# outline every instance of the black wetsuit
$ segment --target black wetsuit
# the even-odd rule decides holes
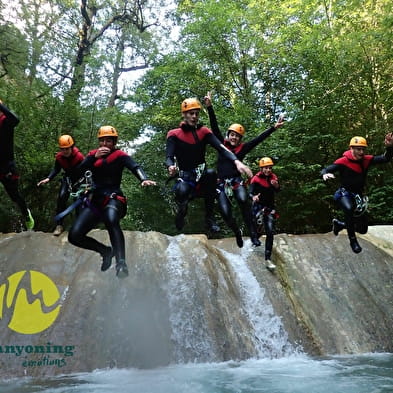
[[[5,105],[0,103],[0,112],[3,112],[0,116],[0,180],[11,200],[17,204],[21,212],[26,219],[28,216],[28,210],[24,199],[20,194],[18,188],[19,178],[14,159],[14,128],[18,125],[19,120]]]
[[[103,256],[108,253],[108,247],[91,237],[85,235],[96,226],[99,222],[103,222],[109,234],[113,252],[117,262],[121,261],[125,261],[125,244],[124,235],[120,226],[120,219],[125,216],[127,208],[126,200],[120,187],[124,168],[129,170],[142,182],[148,178],[139,165],[126,153],[120,150],[116,149],[104,158],[95,158],[96,150],[91,151],[84,160],[78,167],[81,173],[88,170],[92,171],[93,181],[93,190],[85,202],[84,207],[79,214],[72,226],[69,232],[68,239],[73,245],[98,252]]]
[[[214,170],[206,168],[205,163],[206,146],[210,145],[228,160],[232,162],[236,160],[236,156],[224,147],[208,128],[200,125],[196,127],[191,127],[185,123],[181,123],[179,128],[171,130],[167,133],[166,152],[166,167],[175,165],[175,157],[179,170],[179,178],[176,184],[175,191],[175,199],[178,206],[178,211],[176,219],[176,226],[180,230],[184,224],[183,219],[187,212],[188,202],[195,197],[202,197],[205,199],[206,221],[208,226],[212,223],[214,204],[216,189],[217,176]]]
[[[62,212],[66,209],[68,200],[71,192],[76,192],[77,183],[80,177],[80,170],[76,168],[84,160],[84,156],[77,147],[73,146],[71,155],[69,157],[65,157],[60,151],[56,154],[54,167],[51,171],[48,176],[49,180],[52,180],[63,168],[64,174],[61,180],[61,184],[58,195],[57,202],[56,215]],[[57,221],[57,225],[62,225],[63,217]]]
[[[274,173],[270,173],[267,177],[261,170],[251,179],[249,191],[251,197],[259,194],[259,201],[253,203],[252,212],[253,210],[253,216],[258,229],[263,225],[266,234],[265,247],[265,260],[270,259],[272,251],[275,229],[275,221],[278,215],[275,209],[275,194],[280,190],[271,184],[272,180],[278,181],[277,177]],[[261,230],[258,230],[258,235],[261,236]]]
[[[253,243],[255,242],[257,238],[255,226],[252,219],[251,209],[246,188],[243,183],[241,176],[233,162],[230,161],[219,155],[217,163],[218,187],[219,192],[218,197],[219,207],[223,218],[229,227],[233,230],[235,234],[239,231],[238,226],[232,214],[232,210],[230,201],[225,190],[228,186],[236,199],[241,211],[243,219],[247,227]],[[212,106],[208,107],[209,118],[213,133],[229,150],[233,152],[241,162],[248,153],[272,134],[276,130],[273,126],[268,129],[255,138],[247,142],[240,144],[234,148],[224,137],[220,131],[216,117]]]
[[[393,148],[389,146],[384,154],[375,156],[371,155],[365,155],[362,160],[354,160],[350,150],[344,152],[342,157],[338,159],[332,164],[322,170],[321,175],[338,172],[340,176],[340,187],[335,194],[334,198],[339,207],[343,210],[345,219],[345,227],[347,230],[350,240],[355,238],[355,231],[363,234],[367,233],[368,227],[366,213],[354,218],[354,213],[356,206],[355,200],[356,196],[363,197],[363,192],[369,167],[372,165],[390,162],[393,156]]]

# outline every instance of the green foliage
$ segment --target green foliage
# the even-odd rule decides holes
[[[346,150],[350,138],[355,135],[367,136],[370,155],[383,153],[383,135],[391,129],[393,100],[391,75],[393,67],[391,44],[393,33],[392,2],[387,0],[354,0],[343,2],[248,0],[179,0],[176,15],[180,31],[174,45],[156,50],[165,36],[161,27],[167,23],[157,1],[142,2],[153,23],[160,12],[160,26],[141,32],[136,25],[120,19],[94,43],[86,54],[81,72],[81,92],[75,95],[70,94],[70,81],[75,72],[75,58],[77,51],[77,30],[82,24],[81,13],[73,2],[59,0],[37,11],[27,2],[18,15],[27,22],[25,31],[8,19],[0,22],[0,98],[22,118],[15,135],[16,160],[21,174],[21,187],[37,218],[37,229],[51,230],[58,185],[56,181],[38,189],[35,184],[51,170],[59,134],[70,133],[83,153],[96,147],[96,132],[100,125],[111,124],[119,130],[121,147],[127,148],[136,137],[150,133],[151,139],[137,148],[134,158],[159,185],[147,189],[141,188],[133,176],[124,175],[123,186],[129,200],[129,211],[122,224],[125,229],[154,230],[170,234],[177,234],[174,225],[172,183],[166,184],[167,174],[164,164],[166,132],[180,123],[180,102],[187,97],[202,98],[210,90],[221,131],[225,132],[231,123],[242,123],[246,129],[246,140],[253,138],[272,125],[280,112],[285,110],[289,121],[247,156],[245,161],[256,173],[259,157],[271,156],[283,190],[276,196],[279,213],[278,231],[293,233],[329,232],[332,217],[338,213],[332,199],[338,180],[323,184],[320,175],[321,169],[330,164]],[[370,198],[370,223],[392,223],[389,206],[393,203],[391,168],[391,164],[371,169],[366,192]],[[122,89],[115,74],[115,63],[122,43],[126,46],[120,64],[125,68],[145,62],[151,66],[136,83],[123,82]],[[202,200],[196,200],[191,203],[185,232],[192,233],[204,232]],[[98,10],[91,33],[95,35],[124,3],[95,3]],[[0,210],[0,231],[18,228],[18,213],[8,200]],[[210,167],[215,166],[216,152],[209,148],[207,159]],[[34,19],[45,17],[48,23],[39,30],[35,29]],[[111,96],[116,93],[115,107],[108,105]],[[224,236],[231,235],[221,220]],[[201,121],[208,123],[207,114],[202,112]],[[241,219],[235,203],[234,210],[239,223]]]

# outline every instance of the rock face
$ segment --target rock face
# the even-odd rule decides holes
[[[392,331],[393,323],[393,226],[370,227],[369,234],[359,238],[364,251],[358,255],[351,252],[345,233],[335,237],[331,234],[295,236],[282,234],[276,236],[273,257],[278,266],[276,274],[269,273],[263,265],[263,246],[254,250],[248,240],[242,250],[236,247],[234,239],[209,240],[203,235],[170,237],[156,232],[125,232],[130,277],[120,280],[115,275],[113,267],[104,273],[100,271],[100,255],[74,247],[68,243],[66,233],[57,238],[42,231],[0,235],[0,376],[43,376],[87,371],[108,367],[132,367],[151,368],[172,363],[219,361],[257,357],[282,357],[299,350],[315,355],[393,351]],[[108,244],[107,232],[96,230],[91,235]]]

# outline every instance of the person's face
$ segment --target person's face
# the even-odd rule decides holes
[[[233,131],[229,131],[228,136],[227,138],[230,144],[235,147],[239,145],[241,141],[242,137],[241,135]]]
[[[270,175],[272,172],[272,166],[264,166],[266,167],[262,167],[262,173],[266,176]]]
[[[200,110],[198,109],[194,109],[184,112],[183,113],[183,118],[186,123],[191,126],[196,126],[198,123]]]
[[[115,142],[113,138],[114,137],[101,137],[103,138],[99,138],[99,147],[106,147],[110,149],[112,151],[115,147]]]
[[[350,148],[354,159],[356,160],[360,160],[364,157],[365,153],[365,148],[363,147],[355,147],[355,146]]]
[[[60,151],[61,149],[61,154],[65,157],[70,157],[72,153],[72,147],[67,147],[69,148],[61,148]]]

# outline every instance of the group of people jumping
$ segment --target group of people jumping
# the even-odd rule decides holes
[[[187,98],[181,104],[182,121],[178,127],[167,132],[165,163],[170,177],[175,179],[174,194],[177,209],[175,217],[176,228],[181,231],[184,226],[189,204],[194,198],[203,197],[205,204],[205,220],[208,232],[221,231],[214,218],[214,205],[217,200],[222,219],[234,233],[237,246],[243,248],[243,238],[241,230],[232,213],[232,199],[236,200],[253,246],[259,247],[261,234],[266,233],[265,248],[265,262],[267,270],[274,271],[277,266],[271,261],[276,220],[278,216],[275,206],[275,195],[280,189],[278,177],[273,171],[274,161],[268,156],[259,159],[259,170],[255,175],[242,161],[249,152],[285,124],[282,116],[275,124],[250,141],[244,142],[245,130],[243,125],[234,122],[223,134],[220,130],[213,107],[210,92],[203,99],[209,116],[210,128],[200,124],[199,120],[202,104],[197,98]],[[120,278],[128,276],[125,252],[125,239],[119,223],[127,212],[127,200],[121,189],[122,172],[125,168],[134,173],[142,187],[157,185],[127,153],[117,148],[118,132],[113,126],[101,126],[98,131],[98,148],[91,151],[85,156],[78,150],[71,135],[61,135],[58,142],[60,150],[55,156],[55,165],[46,178],[38,182],[38,186],[46,184],[63,170],[63,176],[57,200],[55,237],[64,231],[63,221],[65,216],[75,208],[77,215],[68,233],[68,240],[75,246],[97,252],[102,257],[101,270],[106,271],[111,267],[113,256],[116,262],[116,275]],[[367,233],[367,197],[363,195],[367,172],[371,165],[390,162],[393,156],[393,134],[388,132],[384,141],[386,149],[384,154],[376,156],[364,154],[368,144],[365,138],[356,135],[350,140],[349,149],[336,161],[322,170],[321,174],[324,181],[334,178],[334,173],[339,173],[341,185],[334,195],[334,199],[344,214],[344,220],[333,219],[333,232],[336,236],[342,229],[346,228],[352,252],[358,253],[362,251],[355,233]],[[18,189],[19,176],[16,170],[14,155],[14,129],[20,121],[0,100],[0,179],[11,199],[18,205],[23,216],[26,228],[31,231],[34,227],[34,219]],[[87,234],[101,222],[109,232],[110,246],[105,245]],[[217,170],[207,168],[205,159],[207,144],[218,151]],[[68,204],[71,194],[74,198],[72,204]]]

